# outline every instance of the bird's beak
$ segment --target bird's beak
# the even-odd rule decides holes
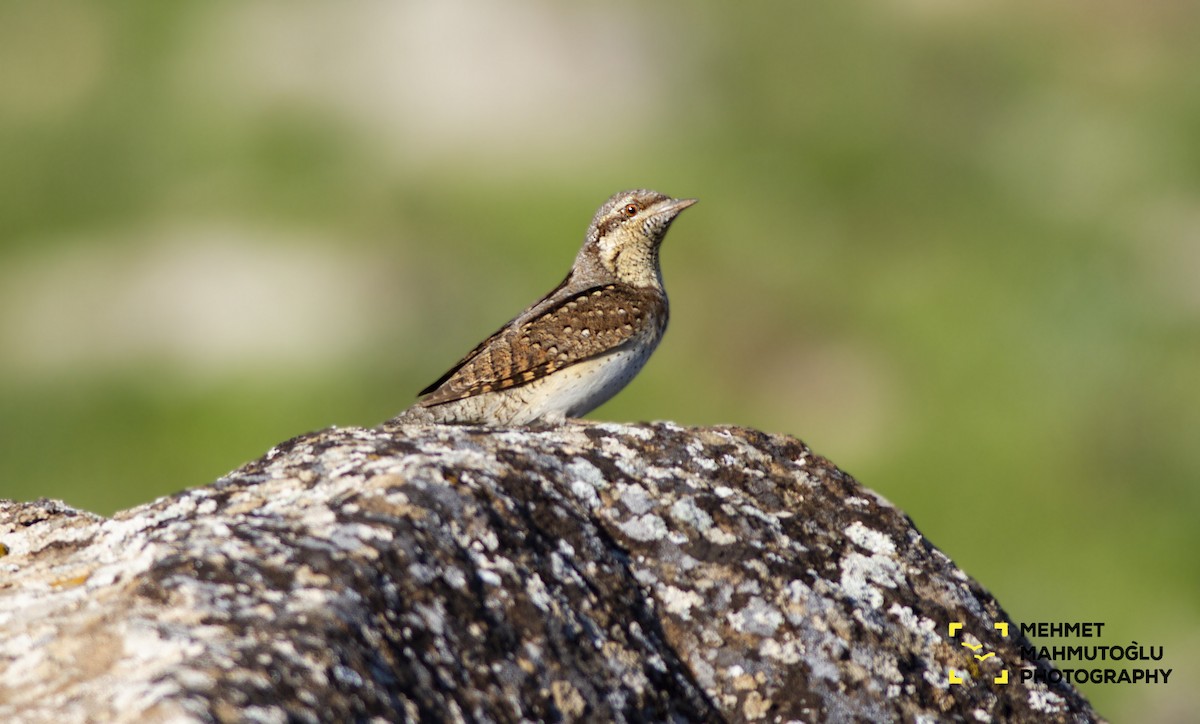
[[[656,245],[661,244],[667,230],[680,212],[696,203],[697,199],[673,199],[656,209],[646,221],[643,227],[644,233],[653,238]]]
[[[669,222],[675,218],[680,212],[696,203],[698,199],[672,199],[672,200],[656,209],[653,214],[653,218],[663,220]]]
[[[671,202],[660,210],[659,213],[673,216],[685,209],[697,203],[698,199],[678,199]]]

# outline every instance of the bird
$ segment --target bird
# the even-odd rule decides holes
[[[470,424],[497,426],[555,425],[586,414],[614,396],[637,375],[659,343],[668,325],[669,307],[661,272],[660,247],[675,217],[698,200],[676,198],[644,188],[616,193],[600,206],[587,229],[584,242],[564,280],[475,347],[443,375],[420,392],[417,401],[390,421],[396,423]]]

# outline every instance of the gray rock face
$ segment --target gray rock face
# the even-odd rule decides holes
[[[545,430],[420,426],[325,430],[288,441],[208,487],[191,490],[104,519],[51,501],[0,504],[0,662],[0,721],[344,721],[361,720],[830,721],[1096,721],[1090,706],[1072,687],[1019,682],[1019,670],[1044,665],[1022,659],[1017,625],[1004,637],[992,625],[1009,621],[995,599],[925,540],[904,515],[794,439],[737,428],[689,429],[660,425],[573,424]],[[997,655],[976,663],[964,641]],[[965,623],[957,639],[946,635],[951,621]],[[948,684],[951,668],[964,677],[964,685]],[[1010,672],[1008,685],[992,683],[1004,668]]]

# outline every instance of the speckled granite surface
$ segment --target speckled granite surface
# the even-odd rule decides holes
[[[993,684],[995,675],[1040,665],[1020,658],[1020,634],[1002,637],[992,625],[1008,621],[995,599],[926,541],[903,514],[794,439],[745,429],[579,423],[551,429],[500,430],[441,426],[330,429],[293,439],[216,482],[103,519],[50,501],[0,506],[0,664],[0,721],[320,721],[343,720],[868,721],[1096,721],[1089,704],[1070,686],[1026,683]],[[964,640],[997,654],[979,664],[946,630],[950,621],[963,621]],[[947,683],[951,668],[966,677],[963,686]]]

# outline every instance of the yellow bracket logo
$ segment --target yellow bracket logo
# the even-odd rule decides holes
[[[972,645],[963,641],[960,645],[973,652],[973,657],[978,663],[973,662],[969,664],[967,671],[975,678],[980,676],[981,672],[978,664],[996,656],[995,652],[988,651],[982,655],[978,653],[983,647],[982,643]],[[948,675],[948,684],[953,685],[965,685],[965,679],[963,672],[959,672],[950,667]],[[948,626],[948,634],[950,638],[955,638],[964,627],[963,622],[951,622]],[[1003,668],[999,675],[993,678],[993,684],[1005,685],[1009,683],[1008,670]],[[994,628],[999,632],[1001,636],[1007,638],[1008,634],[1008,623],[995,623]]]

